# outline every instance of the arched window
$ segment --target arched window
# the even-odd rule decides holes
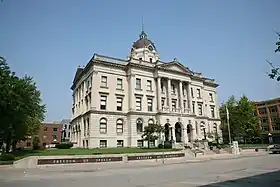
[[[100,121],[100,133],[107,133],[107,119],[105,118],[101,118]]]
[[[122,119],[118,119],[116,123],[116,132],[119,134],[123,133],[123,120]]]
[[[154,124],[154,120],[153,119],[149,119],[148,124],[149,125]]]
[[[142,133],[143,131],[143,120],[139,118],[140,119],[137,119],[136,123],[137,129],[137,133]]]

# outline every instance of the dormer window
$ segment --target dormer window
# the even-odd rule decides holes
[[[152,58],[149,58],[149,59],[152,64]]]

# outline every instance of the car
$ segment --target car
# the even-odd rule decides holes
[[[280,144],[274,144],[273,147],[270,148],[270,150],[273,154],[280,153]]]

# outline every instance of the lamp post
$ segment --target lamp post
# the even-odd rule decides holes
[[[268,136],[269,144],[273,144],[273,140],[272,135],[271,133],[268,133]]]
[[[206,129],[207,128],[203,127],[204,139],[205,141],[206,139]]]

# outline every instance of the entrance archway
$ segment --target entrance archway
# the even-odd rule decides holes
[[[206,127],[204,122],[202,121],[200,124],[200,129],[202,136],[203,139],[206,140]]]
[[[170,135],[170,130],[169,129],[170,125],[171,124],[167,123],[164,125],[164,131],[165,141],[170,141],[169,137]]]
[[[175,125],[175,134],[176,142],[182,142],[182,128],[180,123],[178,121]]]
[[[191,142],[192,142],[192,126],[193,125],[189,124],[187,126],[187,131],[188,141]]]

